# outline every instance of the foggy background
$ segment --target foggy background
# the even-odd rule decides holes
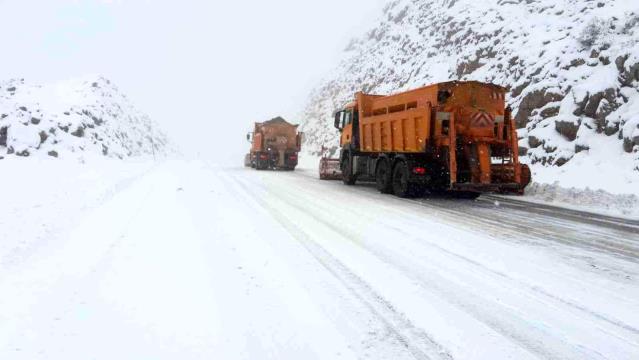
[[[0,0],[0,79],[23,78],[29,82],[50,82],[90,74],[100,74],[114,81],[137,107],[158,122],[185,155],[201,157],[240,165],[248,148],[245,136],[253,123],[281,115],[294,123],[300,123],[295,117],[306,101],[306,96],[317,81],[335,66],[350,39],[362,33],[374,24],[387,0],[268,0],[210,1],[201,0],[163,1]]]

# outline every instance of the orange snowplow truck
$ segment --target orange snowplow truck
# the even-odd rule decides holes
[[[393,193],[400,197],[414,197],[423,195],[427,191],[440,191],[453,192],[462,197],[474,198],[485,192],[522,193],[531,178],[529,167],[519,163],[516,131],[510,108],[505,107],[506,88],[495,85],[471,81],[467,82],[454,81],[436,84],[389,96],[370,95],[359,92],[355,96],[355,101],[347,105],[345,109],[335,113],[335,127],[341,131],[341,147],[340,162],[344,184],[351,185],[359,179],[374,180],[382,193]]]
[[[258,170],[271,169],[294,170],[298,163],[298,154],[301,148],[301,133],[297,132],[298,125],[294,125],[289,123],[280,117],[261,123],[255,123],[254,131],[247,134],[247,140],[252,143],[250,153],[245,156],[245,166],[254,168]]]

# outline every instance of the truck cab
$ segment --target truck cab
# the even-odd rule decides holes
[[[337,111],[334,116],[334,126],[341,132],[340,141],[340,147],[355,145],[355,141],[354,141],[358,127],[358,122],[359,114],[357,108],[356,103],[351,103],[346,106],[344,110]]]

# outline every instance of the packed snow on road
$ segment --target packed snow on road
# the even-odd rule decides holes
[[[315,169],[304,168],[292,173],[217,166],[204,161],[120,162],[109,160],[87,163],[43,162],[36,159],[4,160],[4,170],[31,174],[27,177],[6,177],[0,191],[2,202],[0,217],[0,359],[539,359],[639,359],[639,222],[489,197],[475,201],[430,197],[409,201],[378,193],[373,186],[365,184],[348,187],[339,182],[319,181]]]

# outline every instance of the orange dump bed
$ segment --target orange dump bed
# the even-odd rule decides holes
[[[360,117],[360,152],[386,152],[419,153],[424,151],[429,142],[435,141],[437,146],[447,146],[449,138],[445,127],[451,122],[451,114],[455,117],[454,123],[456,135],[474,139],[493,141],[502,141],[507,140],[499,130],[503,128],[505,108],[505,89],[495,85],[472,82],[451,82],[437,84],[389,96],[368,95],[361,93],[356,94]]]
[[[260,123],[255,123],[254,139],[252,145],[252,151],[299,151],[300,144],[297,130],[298,126],[287,123],[283,120],[276,119],[268,122]]]

